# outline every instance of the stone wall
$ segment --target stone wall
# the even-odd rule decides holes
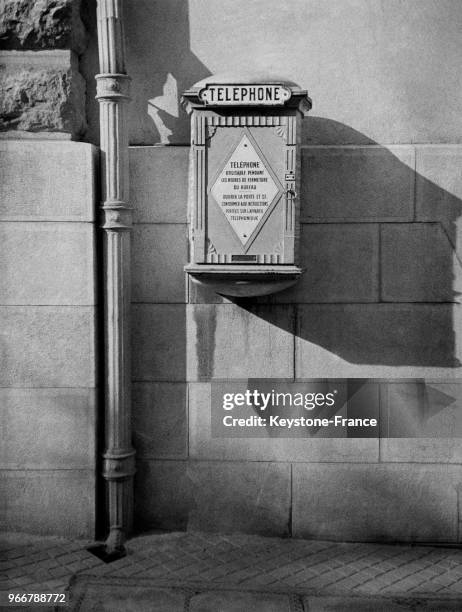
[[[41,0],[37,2],[26,0],[4,0],[0,6],[0,87],[2,94],[0,101],[0,137],[14,138],[45,134],[47,138],[66,138],[79,139],[86,130],[85,91],[85,81],[79,71],[79,58],[86,46],[86,32],[80,17],[80,0]]]
[[[460,240],[462,133],[459,84],[461,11],[459,0],[331,0],[254,1],[196,0],[128,0],[126,13],[128,53],[133,99],[130,112],[131,198],[135,211],[133,238],[133,396],[134,443],[138,454],[136,485],[136,527],[213,530],[355,540],[460,541],[461,450],[456,440],[435,437],[460,422]],[[49,142],[82,138],[98,143],[98,117],[93,78],[98,69],[95,18],[89,13],[87,42],[75,0],[7,0],[2,6],[0,73],[4,92],[0,108],[2,180],[1,263],[6,276],[0,292],[3,315],[2,430],[10,432],[0,464],[6,488],[6,528],[89,537],[95,531],[96,413],[95,151],[89,144]],[[294,289],[243,306],[188,284],[182,269],[188,259],[187,196],[189,126],[178,100],[182,90],[211,73],[247,68],[251,57],[252,68],[279,73],[309,88],[315,109],[304,123],[301,255],[306,274]],[[210,380],[219,377],[356,378],[383,379],[363,387],[384,413],[422,414],[421,378],[433,384],[424,406],[430,413],[420,439],[262,440],[213,439],[210,434]],[[439,410],[438,392],[454,400],[446,410]],[[86,81],[86,112],[81,73]]]
[[[376,146],[303,147],[303,173],[301,255],[306,272],[295,288],[247,304],[233,303],[184,280],[183,267],[187,260],[187,185],[188,147],[131,147],[132,202],[135,207],[133,320],[134,440],[138,455],[136,482],[136,529],[161,528],[231,531],[333,539],[456,542],[460,537],[461,448],[458,439],[444,439],[460,424],[462,404],[459,297],[461,272],[456,223],[462,207],[461,146]],[[392,419],[417,418],[430,411],[419,438],[333,439],[220,439],[210,436],[210,381],[215,378],[250,378],[371,378],[380,380],[363,386],[360,394]],[[421,392],[423,379],[431,383],[425,404]],[[441,397],[451,397],[448,408],[440,410]]]
[[[134,439],[138,454],[136,493],[137,528],[187,528],[355,540],[460,541],[461,454],[458,439],[437,438],[456,429],[462,407],[460,297],[460,221],[462,202],[462,116],[455,101],[459,99],[462,12],[458,0],[330,0],[261,0],[228,2],[220,0],[160,1],[130,0],[126,14],[129,74],[133,77],[130,121],[132,201],[136,212],[134,239]],[[180,93],[197,81],[213,73],[250,69],[285,76],[307,88],[315,103],[303,127],[301,258],[306,272],[295,288],[246,305],[232,302],[188,284],[181,269],[187,261],[187,179],[189,124],[179,104]],[[360,389],[395,424],[396,414],[419,421],[420,438],[273,440],[214,439],[210,432],[210,381],[215,377],[368,378],[376,380]],[[89,102],[89,135],[96,134],[96,107]],[[85,70],[94,64],[95,48],[90,45],[84,58]]]
[[[93,537],[95,525],[96,413],[96,348],[95,232],[94,228],[96,151],[93,146],[84,143],[5,141],[0,144],[0,265],[2,272],[0,295],[2,326],[2,365],[0,379],[3,442],[0,466],[2,480],[5,484],[2,527],[11,530]]]
[[[56,141],[78,139],[86,129],[85,108],[85,82],[79,71],[79,56],[86,46],[86,36],[79,12],[80,2],[73,0],[6,0],[0,4],[0,174],[0,264],[2,275],[0,298],[2,350],[0,388],[2,442],[0,474],[2,484],[1,529],[92,538],[95,534],[96,498],[97,379],[96,372],[96,261],[95,218],[97,150],[90,144]]]

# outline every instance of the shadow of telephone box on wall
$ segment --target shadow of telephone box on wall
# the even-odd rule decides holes
[[[191,154],[189,203],[190,223],[190,262],[184,269],[197,282],[204,283],[221,295],[240,297],[248,297],[271,294],[293,285],[304,271],[298,266],[301,122],[304,115],[312,107],[307,92],[292,82],[272,77],[227,77],[211,76],[199,82],[183,94],[183,102],[191,119]]]

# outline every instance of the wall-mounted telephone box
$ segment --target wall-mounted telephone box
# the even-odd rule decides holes
[[[189,204],[190,218],[190,262],[185,269],[196,281],[208,284],[219,294],[245,297],[269,294],[283,289],[295,283],[302,272],[298,265],[300,170],[300,130],[302,117],[312,107],[306,91],[291,82],[273,78],[236,78],[211,76],[197,84],[183,94],[184,103],[191,118],[191,154]]]

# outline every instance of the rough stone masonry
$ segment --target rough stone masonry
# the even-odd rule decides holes
[[[16,137],[24,133],[48,132],[76,139],[86,130],[85,113],[85,82],[78,70],[78,56],[85,50],[86,40],[85,28],[80,18],[80,0],[40,0],[34,3],[27,0],[0,0],[0,89],[2,93],[0,100],[0,132],[14,132]]]

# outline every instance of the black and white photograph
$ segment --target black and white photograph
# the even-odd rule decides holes
[[[462,0],[0,0],[0,611],[75,612],[461,612],[462,597]]]

